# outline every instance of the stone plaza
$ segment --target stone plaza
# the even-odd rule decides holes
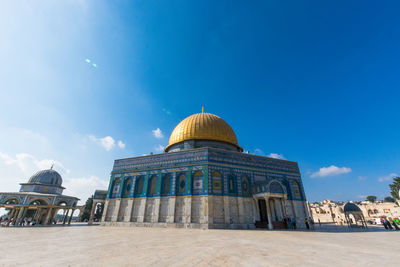
[[[396,266],[400,260],[400,232],[385,231],[383,227],[371,226],[366,232],[355,229],[350,230],[343,226],[316,226],[316,231],[296,231],[282,230],[278,231],[254,230],[213,230],[135,227],[104,227],[73,224],[69,227],[58,226],[52,227],[0,228],[0,241],[3,245],[0,260],[0,266],[137,266],[142,265],[153,266],[296,266]]]

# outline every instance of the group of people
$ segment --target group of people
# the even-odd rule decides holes
[[[390,221],[384,217],[383,217],[381,218],[380,219],[381,223],[382,223],[386,230],[400,230],[400,222],[399,218],[395,217]]]
[[[291,218],[287,217],[289,218],[284,218],[283,221],[287,229],[292,230],[293,230],[297,229],[296,220],[295,218]],[[314,222],[312,218],[305,218],[304,222],[308,230],[314,230]]]
[[[9,225],[18,226],[34,226],[38,223],[31,217],[27,218],[28,217],[22,218],[20,218],[14,221],[12,219],[11,222],[8,218],[4,218],[0,217],[0,225],[4,227],[5,226],[11,226]]]

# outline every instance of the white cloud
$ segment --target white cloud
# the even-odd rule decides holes
[[[365,200],[367,196],[365,195],[357,195],[357,198],[360,199]]]
[[[277,159],[285,159],[283,155],[281,154],[274,153],[270,153],[267,157],[269,157]]]
[[[254,150],[254,154],[257,155],[264,156],[265,154],[261,149],[257,148]]]
[[[160,128],[155,129],[157,130],[152,130],[154,137],[157,137],[155,138],[160,139],[164,137],[162,131],[161,132]]]
[[[121,140],[119,141],[118,142],[118,147],[121,147],[119,148],[124,149],[126,145],[125,146],[125,142],[124,144]]]
[[[359,176],[358,179],[360,181],[364,181],[368,178],[365,176]]]
[[[116,141],[113,137],[109,136],[103,137],[104,138],[99,138],[93,135],[89,135],[89,139],[97,144],[101,146],[107,151],[109,151],[115,147],[117,143],[117,146],[122,149],[125,148],[125,142],[124,144],[121,140],[117,142]]]
[[[384,176],[379,177],[378,180],[380,182],[392,181],[394,177],[400,176],[396,173],[391,173],[391,174]]]
[[[27,175],[31,175],[38,170],[49,169],[53,164],[55,169],[62,173],[67,174],[71,172],[63,166],[60,162],[49,159],[38,160],[32,155],[26,153],[22,153],[16,154],[15,158],[7,154],[0,152],[0,160],[2,163],[11,167],[13,166],[20,170],[23,174]]]
[[[159,145],[154,149],[158,152],[163,152],[165,147],[161,145]]]
[[[342,174],[350,173],[352,171],[351,168],[345,167],[338,167],[333,165],[329,167],[323,167],[319,169],[319,171],[312,173],[310,177],[312,178],[319,177],[334,176]]]
[[[64,190],[63,194],[77,197],[81,199],[80,203],[84,204],[89,197],[94,193],[96,189],[103,190],[107,190],[108,186],[108,181],[95,176],[88,176],[90,177],[72,178],[64,178],[63,185],[66,189]]]

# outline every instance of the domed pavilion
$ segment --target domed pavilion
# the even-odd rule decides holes
[[[360,208],[355,204],[351,202],[347,202],[344,206],[343,209],[348,227],[352,228],[355,227],[363,227],[368,228],[367,225],[365,218]]]
[[[39,171],[32,176],[30,178],[27,183],[21,183],[20,191],[12,193],[0,193],[0,208],[3,207],[10,210],[7,217],[8,225],[17,225],[20,220],[24,218],[30,218],[38,225],[50,225],[54,220],[59,210],[63,210],[62,222],[70,224],[74,210],[77,209],[78,198],[64,195],[61,194],[65,188],[62,185],[62,178],[60,174],[52,168],[51,169]],[[67,220],[70,210],[71,212],[67,223]]]
[[[285,227],[284,219],[295,218],[299,227],[305,227],[304,220],[308,215],[306,199],[297,162],[243,153],[243,148],[239,145],[237,137],[230,125],[218,116],[208,113],[203,112],[189,116],[179,123],[171,133],[168,144],[165,148],[165,153],[115,160],[109,183],[102,220],[102,225],[119,225],[196,228],[226,228],[247,229],[262,227],[271,229]]]

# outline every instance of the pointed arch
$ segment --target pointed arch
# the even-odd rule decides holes
[[[170,174],[166,174],[162,179],[161,188],[161,194],[162,196],[166,196],[171,194],[171,190],[172,178]]]
[[[203,173],[201,171],[197,171],[193,174],[192,187],[192,194],[201,194],[203,191]]]
[[[137,197],[142,195],[143,194],[144,182],[144,177],[142,176],[138,176],[136,179],[134,192],[134,196]]]

